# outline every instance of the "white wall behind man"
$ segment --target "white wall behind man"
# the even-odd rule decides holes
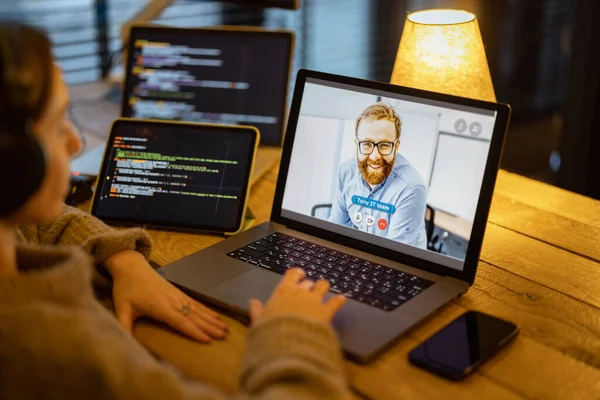
[[[291,158],[283,201],[283,208],[309,215],[312,207],[317,203],[332,203],[332,183],[338,168],[336,153],[340,134],[340,121],[336,119],[310,116],[301,116],[298,121],[294,143],[294,148]]]

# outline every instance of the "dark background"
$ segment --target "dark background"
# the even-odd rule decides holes
[[[223,65],[219,67],[193,66],[189,65],[165,66],[164,70],[181,70],[186,71],[199,80],[246,82],[251,86],[245,90],[198,87],[184,87],[182,90],[196,94],[193,100],[166,99],[170,101],[196,105],[194,112],[211,113],[223,113],[243,115],[257,115],[276,118],[277,122],[273,124],[227,121],[228,124],[251,125],[259,129],[262,143],[280,145],[283,128],[284,109],[280,105],[285,101],[286,89],[285,84],[289,71],[289,52],[291,36],[286,34],[278,35],[268,35],[238,32],[206,32],[202,40],[195,39],[186,32],[180,32],[165,38],[164,32],[141,30],[131,40],[140,38],[157,42],[164,41],[174,45],[188,46],[194,48],[208,48],[221,50],[221,56],[206,58],[223,60]],[[136,76],[132,76],[125,92],[130,93],[142,81]],[[219,122],[208,118],[181,118],[187,121],[215,123]],[[131,107],[126,106],[124,116],[137,118]],[[138,96],[145,100],[165,100],[165,97]],[[269,60],[272,70],[264,69],[264,60]],[[129,56],[138,57],[139,49]]]
[[[600,157],[596,155],[600,149],[600,124],[596,116],[600,114],[600,23],[600,2],[591,0],[302,0],[299,10],[254,7],[208,0],[179,0],[162,14],[157,22],[177,26],[248,25],[291,29],[297,33],[292,79],[300,67],[389,82],[405,18],[408,12],[431,8],[459,8],[474,12],[478,17],[498,101],[512,104],[513,114],[502,162],[502,168],[600,199]],[[119,65],[120,25],[141,7],[139,0],[3,0],[0,6],[0,17],[22,20],[46,28],[55,42],[55,53],[70,83],[93,81],[101,78],[112,65]]]

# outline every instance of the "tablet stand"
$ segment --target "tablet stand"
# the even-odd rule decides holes
[[[254,224],[256,220],[255,216],[249,207],[247,205],[244,221],[243,231],[245,231],[251,228]]]
[[[254,224],[256,220],[255,216],[249,207],[247,206],[246,208],[245,215],[243,223],[243,227],[240,233],[245,231],[251,228]],[[231,236],[233,235],[225,233],[225,236]]]

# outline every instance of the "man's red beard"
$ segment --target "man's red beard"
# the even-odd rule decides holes
[[[383,183],[390,173],[392,169],[394,164],[395,158],[390,162],[388,162],[382,158],[381,158],[375,162],[369,160],[367,156],[363,161],[357,160],[358,166],[361,173],[366,182],[371,185],[377,185]],[[381,166],[381,169],[374,171],[370,170],[368,165],[369,163],[375,166]]]

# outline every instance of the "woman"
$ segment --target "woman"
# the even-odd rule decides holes
[[[130,335],[132,321],[143,314],[168,323],[185,334],[201,342],[224,337],[226,329],[216,313],[185,296],[155,273],[145,260],[150,251],[150,240],[142,230],[114,231],[85,214],[64,207],[63,200],[68,188],[70,157],[80,148],[80,140],[68,117],[68,92],[60,71],[52,61],[50,44],[44,35],[35,29],[18,25],[0,24],[0,180],[4,189],[0,195],[0,399],[66,398],[105,399],[109,398],[180,399],[216,399],[225,397],[207,386],[186,382],[157,362]],[[322,303],[329,284],[323,281],[312,284],[299,269],[293,269],[286,274],[266,305],[254,300],[250,302],[251,326],[237,398],[255,398],[338,399],[348,395],[342,372],[342,359],[336,337],[329,324],[333,316],[345,301],[341,295]],[[107,274],[113,279],[113,294],[118,321],[95,300],[90,282],[93,274],[95,284],[108,283],[101,276]]]

